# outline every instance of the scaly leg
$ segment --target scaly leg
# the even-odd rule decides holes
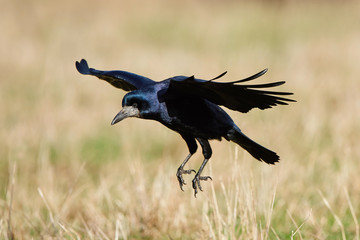
[[[180,187],[182,191],[184,191],[183,189],[183,185],[187,185],[186,184],[183,178],[182,179],[182,174],[191,174],[191,172],[197,173],[196,172],[194,169],[185,170],[183,169],[185,165],[188,161],[192,155],[190,152],[189,154],[180,166],[177,171],[176,175],[179,182]]]
[[[204,160],[200,168],[196,174],[193,180],[192,181],[192,186],[194,190],[194,194],[195,198],[198,191],[197,190],[198,188],[201,192],[202,191],[202,187],[201,186],[200,181],[207,181],[208,179],[212,180],[213,179],[209,176],[201,176],[202,171],[209,159],[204,159]]]
[[[194,153],[196,152],[197,148],[197,144],[194,137],[185,134],[181,134],[187,145],[189,150],[189,154],[185,159],[178,169],[176,175],[179,182],[180,187],[183,192],[183,185],[185,185],[185,182],[183,178],[182,179],[182,174],[191,174],[191,172],[197,173],[193,169],[187,170],[185,170],[183,169],[185,165]]]
[[[201,186],[200,181],[207,181],[208,179],[212,180],[213,179],[209,176],[201,176],[201,174],[205,166],[210,158],[212,154],[212,150],[209,143],[207,139],[199,138],[197,138],[203,150],[204,160],[201,165],[193,180],[192,181],[192,186],[194,190],[194,196],[196,197],[198,190],[202,191],[202,187]]]

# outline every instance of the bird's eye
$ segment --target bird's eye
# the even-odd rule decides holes
[[[132,105],[133,108],[137,108],[138,106],[138,105],[135,101]]]

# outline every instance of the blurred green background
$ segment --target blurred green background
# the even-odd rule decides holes
[[[360,5],[358,1],[303,2],[299,1],[127,1],[26,1],[2,1],[0,12],[0,110],[0,236],[5,239],[54,238],[78,239],[359,239],[360,193],[359,159],[360,115],[359,79],[360,45]],[[74,61],[86,58],[91,67],[106,70],[120,69],[143,75],[158,81],[177,75],[194,75],[200,78],[208,79],[228,70],[222,81],[238,80],[269,67],[269,72],[256,82],[288,81],[280,90],[294,92],[297,103],[264,111],[254,110],[246,115],[228,111],[238,125],[248,136],[275,151],[281,156],[281,162],[274,167],[260,163],[232,143],[212,141],[213,156],[206,170],[215,181],[203,183],[204,190],[195,200],[190,184],[181,192],[174,173],[187,154],[187,146],[178,135],[155,122],[132,118],[112,127],[110,122],[120,108],[124,92],[94,78],[82,76],[75,70]],[[189,162],[189,168],[198,168],[202,160],[200,152]],[[192,176],[186,176],[189,183]]]

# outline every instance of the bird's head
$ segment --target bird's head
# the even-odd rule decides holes
[[[113,125],[117,123],[126,118],[132,117],[143,118],[149,118],[147,117],[150,112],[150,102],[146,95],[142,93],[135,91],[134,91],[125,95],[122,101],[122,107],[121,111],[117,114],[113,120],[112,119],[111,125]]]

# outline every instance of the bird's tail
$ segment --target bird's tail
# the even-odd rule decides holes
[[[274,152],[260,145],[252,140],[242,133],[240,129],[236,127],[231,130],[227,136],[228,136],[229,140],[233,141],[239,145],[247,151],[255,158],[260,161],[263,161],[269,164],[274,164],[279,161],[279,156]]]

